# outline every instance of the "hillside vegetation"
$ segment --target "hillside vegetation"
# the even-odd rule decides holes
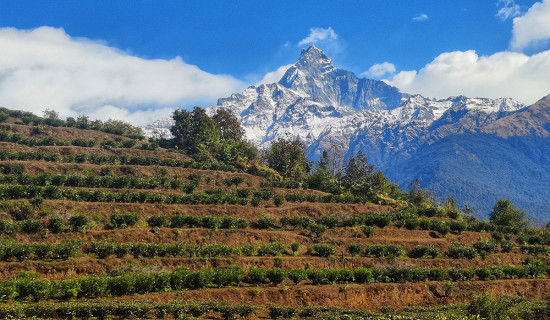
[[[233,116],[223,110],[210,117],[197,107],[191,112],[177,110],[174,115],[177,121],[171,141],[145,140],[138,129],[119,121],[97,122],[84,118],[61,120],[51,110],[42,117],[6,109],[0,110],[0,318],[77,319],[189,319],[279,318],[314,319],[475,319],[547,319],[550,315],[550,302],[544,300],[550,289],[550,233],[548,228],[531,228],[523,213],[506,200],[496,202],[489,220],[482,221],[458,209],[453,199],[435,204],[429,192],[412,183],[407,193],[398,188],[360,154],[350,160],[344,168],[336,173],[326,153],[315,165],[306,160],[303,145],[291,139],[280,139],[263,153],[246,141]]]

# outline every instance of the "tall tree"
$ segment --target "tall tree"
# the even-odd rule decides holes
[[[496,225],[501,227],[505,227],[511,228],[515,231],[519,231],[525,229],[528,225],[528,221],[525,220],[525,213],[514,206],[512,204],[509,200],[505,199],[499,199],[496,203],[489,217],[491,222]]]
[[[221,132],[221,139],[226,140],[241,141],[244,136],[244,131],[239,122],[236,116],[229,110],[224,108],[221,108],[216,111],[216,114],[211,118],[218,126]]]
[[[297,181],[298,182],[303,182],[311,168],[311,164],[305,155],[305,145],[300,141],[296,139],[284,138],[279,138],[277,141],[273,142],[269,149],[265,152],[264,157],[267,165],[271,168],[276,170],[282,175],[284,179]]]
[[[220,130],[216,124],[206,113],[201,107],[194,107],[193,111],[189,112],[185,110],[174,110],[173,117],[175,123],[171,130],[172,135],[174,135],[174,141],[177,147],[185,151],[189,154],[194,154],[199,153],[211,146],[219,140],[221,135]]]

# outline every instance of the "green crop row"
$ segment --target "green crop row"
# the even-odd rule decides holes
[[[115,120],[110,119],[104,122],[100,120],[95,120],[91,121],[87,116],[80,115],[76,120],[72,117],[68,117],[65,121],[56,117],[40,117],[28,112],[16,110],[12,110],[5,108],[0,108],[0,122],[6,121],[8,117],[20,118],[24,124],[32,124],[36,126],[45,125],[56,127],[75,127],[80,129],[95,130],[118,135],[122,135],[134,139],[144,139],[143,134],[141,129],[123,121]],[[47,111],[53,114],[57,113],[52,110]]]
[[[10,152],[6,150],[0,150],[0,160],[38,161],[70,163],[87,163],[99,165],[127,165],[150,166],[156,166],[177,167],[208,170],[229,171],[233,172],[238,170],[236,168],[214,161],[199,162],[194,160],[181,160],[169,158],[157,157],[128,156],[124,155],[104,155],[90,154],[66,155],[62,156],[57,153],[53,153],[38,151],[30,151]]]
[[[43,173],[38,175],[18,174],[6,174],[0,175],[0,183],[5,184],[31,185],[38,186],[57,186],[76,187],[99,188],[134,189],[152,189],[159,188],[181,190],[187,193],[193,193],[198,186],[200,181],[196,180],[189,182],[189,183],[182,179],[173,179],[163,176],[157,176],[149,178],[140,178],[123,175],[118,176],[112,175],[99,176],[91,175],[69,174],[57,174]]]
[[[57,244],[41,243],[37,243],[29,244],[10,241],[3,241],[0,245],[0,260],[4,261],[8,261],[15,257],[19,261],[23,261],[31,258],[38,259],[57,259],[66,260],[75,256],[79,251],[82,245],[82,241],[72,240],[66,240]]]
[[[240,255],[251,256],[276,256],[284,254],[285,250],[284,244],[276,241],[265,243],[243,245],[242,247],[238,247],[222,244],[208,244],[200,245],[196,244],[176,243],[159,244],[153,243],[118,243],[115,241],[95,241],[86,252],[95,254],[100,258],[105,258],[110,255],[115,255],[118,257],[122,257],[128,254],[132,254],[135,258],[144,257],[189,257],[210,258],[219,257],[242,256]]]
[[[13,300],[30,300],[37,301],[51,299],[64,299],[76,297],[92,298],[111,295],[116,296],[213,287],[238,286],[244,283],[255,285],[269,283],[277,285],[288,279],[298,284],[308,279],[312,285],[348,283],[356,283],[360,284],[381,282],[390,283],[437,281],[458,281],[533,278],[549,277],[550,266],[539,261],[535,261],[523,266],[494,266],[487,268],[469,269],[417,268],[407,267],[339,269],[300,269],[286,270],[278,268],[270,269],[252,268],[245,272],[240,266],[232,266],[201,269],[193,272],[186,268],[180,268],[173,272],[130,273],[111,276],[90,276],[79,278],[53,281],[37,279],[35,274],[24,272],[12,280],[0,281],[0,296],[4,301]]]

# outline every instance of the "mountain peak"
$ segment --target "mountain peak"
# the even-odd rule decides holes
[[[303,84],[309,82],[307,79],[320,79],[324,78],[326,74],[331,72],[336,69],[333,65],[331,60],[324,52],[312,44],[308,49],[302,49],[301,55],[298,61],[289,68],[279,82],[282,85],[289,88],[296,86],[298,84]]]
[[[307,49],[302,49],[300,59],[293,65],[298,68],[305,71],[315,71],[323,73],[329,72],[335,69],[330,58],[321,50],[314,45],[312,45]]]

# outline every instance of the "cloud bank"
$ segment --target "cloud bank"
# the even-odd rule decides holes
[[[497,2],[497,6],[500,7],[496,15],[498,17],[503,21],[521,15],[521,10],[520,5],[516,4],[514,0],[500,0]]]
[[[429,16],[427,14],[423,13],[422,13],[412,18],[413,23],[414,22],[421,22],[425,21],[429,19]]]
[[[539,48],[548,44],[550,39],[550,0],[544,0],[541,2],[537,2],[522,16],[517,17],[513,19],[513,34],[510,45],[513,50],[522,51],[528,48]]]
[[[550,50],[529,56],[522,53],[510,52],[501,52],[488,56],[479,56],[474,50],[469,51],[458,51],[441,54],[419,71],[401,71],[387,82],[409,93],[419,93],[426,96],[440,98],[458,95],[465,95],[471,97],[511,97],[528,104],[535,102],[542,97],[550,93]]]
[[[41,27],[33,30],[20,30],[12,28],[0,28],[0,101],[3,107],[30,111],[40,115],[47,108],[56,110],[63,117],[87,114],[94,118],[106,120],[110,118],[128,121],[138,125],[146,124],[169,114],[176,108],[186,107],[201,103],[213,103],[218,98],[241,90],[246,85],[230,76],[210,74],[193,65],[188,64],[178,57],[168,60],[148,60],[133,56],[104,44],[85,39],[69,37],[62,28]]]
[[[491,55],[478,55],[474,50],[447,52],[441,54],[419,70],[402,71],[390,76],[385,81],[408,93],[417,93],[430,97],[445,98],[450,96],[463,95],[474,97],[510,97],[527,104],[533,103],[546,95],[550,94],[550,50],[531,54],[521,53],[524,49],[542,45],[550,39],[550,0],[535,3],[524,15],[513,18],[513,25],[511,47],[515,51],[504,51],[495,53]],[[513,1],[505,0],[498,3],[503,6],[497,15],[507,19],[518,13],[519,8]]]
[[[327,27],[329,28],[311,28],[310,30],[310,34],[299,42],[298,45],[301,46],[318,43],[318,42],[335,40],[338,39],[338,35],[335,32],[331,27]]]
[[[396,69],[395,65],[391,63],[387,62],[382,62],[384,63],[375,64],[369,68],[369,70],[360,74],[360,76],[367,77],[379,78],[383,76],[390,75],[394,73],[395,73]]]

